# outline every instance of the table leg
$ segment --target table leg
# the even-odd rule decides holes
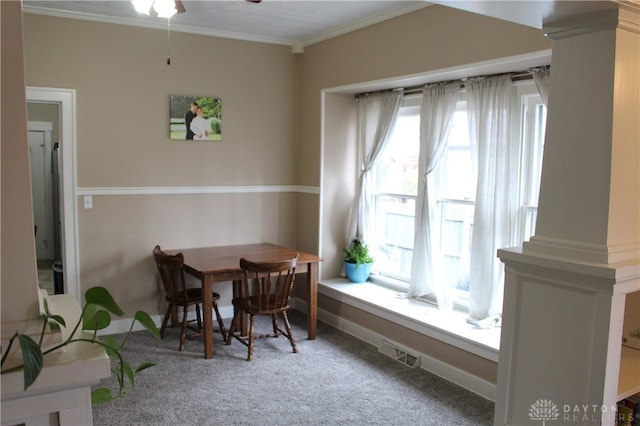
[[[211,359],[213,356],[213,322],[212,318],[213,314],[213,307],[212,284],[211,278],[202,277],[202,288],[203,304],[202,308],[203,322],[204,344],[204,351],[205,359]]]
[[[171,327],[179,327],[178,314],[177,306],[173,305],[173,306],[171,309]]]
[[[311,340],[316,339],[317,306],[317,283],[318,263],[312,262],[308,264],[307,280],[308,292],[308,339]]]
[[[240,323],[235,325],[235,329],[240,331],[242,336],[248,336],[248,315],[244,314],[240,316]],[[242,282],[241,280],[233,280],[233,298],[246,296],[244,294]],[[235,317],[235,306],[234,308],[234,319]]]

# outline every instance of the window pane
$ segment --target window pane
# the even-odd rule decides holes
[[[444,273],[448,288],[456,288],[467,292],[469,288],[469,276],[470,258],[471,238],[473,226],[474,205],[470,204],[464,204],[453,202],[440,202],[442,218],[440,245],[443,256],[444,254],[445,269]]]
[[[470,145],[468,131],[468,126],[466,106],[466,101],[459,101],[457,104],[457,108],[454,115],[450,130],[448,142],[449,147],[467,147]]]
[[[411,197],[376,196],[376,243],[374,250],[375,266],[379,273],[401,279],[408,280],[410,275],[414,241],[414,232],[415,199]]]
[[[539,95],[533,94],[525,97],[525,116],[526,124],[523,130],[523,137],[525,154],[521,165],[522,173],[521,177],[524,189],[520,220],[520,237],[523,241],[527,241],[535,234],[535,230],[542,164],[546,123],[546,109]]]
[[[417,195],[419,140],[419,126],[420,122],[418,114],[398,117],[393,133],[380,159],[376,169],[376,182],[377,192],[395,194]]]
[[[537,205],[538,200],[542,162],[546,123],[546,107],[541,103],[535,104],[533,119],[534,120],[531,138],[533,144],[531,151],[532,155],[531,162],[531,175],[529,179],[530,185],[528,192],[529,194],[529,198],[528,203],[532,205]]]
[[[460,200],[471,200],[475,199],[475,180],[473,177],[470,141],[468,130],[468,121],[466,107],[466,101],[458,101],[457,108],[454,114],[448,141],[447,148],[440,165],[440,190],[438,194],[439,198],[455,199]]]
[[[442,198],[464,200],[471,200],[475,199],[475,180],[472,173],[472,164],[470,148],[457,150],[449,149],[444,160],[444,183],[443,181],[444,190],[438,197]]]
[[[440,232],[440,248],[444,257],[444,276],[447,288],[458,289],[459,293],[468,295],[469,285],[470,252],[473,223],[475,192],[475,180],[473,173],[466,101],[458,101],[449,136],[447,149],[438,170],[439,183],[437,196],[439,203],[441,219]]]
[[[409,280],[413,253],[415,212],[415,196],[417,195],[420,118],[416,108],[402,107],[390,139],[376,167],[375,174],[376,189],[375,204],[376,231],[374,248],[375,268],[377,273],[406,281]]]
[[[532,206],[533,207],[525,207],[525,222],[524,237],[523,241],[529,240],[535,233],[535,228],[537,216],[537,208]]]

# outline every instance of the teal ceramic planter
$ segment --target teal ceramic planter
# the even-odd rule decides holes
[[[356,283],[363,283],[368,279],[372,265],[372,263],[360,264],[345,262],[345,268],[347,277],[351,282]]]

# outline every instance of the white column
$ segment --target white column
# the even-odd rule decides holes
[[[618,388],[625,295],[640,290],[640,32],[638,8],[624,9],[619,9],[545,23],[544,32],[553,40],[549,107],[536,235],[521,248],[499,250],[498,255],[505,264],[505,289],[495,417],[494,425],[562,425],[593,424],[614,425]]]
[[[523,245],[525,252],[533,252],[605,264],[640,259],[640,46],[638,13],[622,9],[575,17],[545,25],[544,31],[553,41],[549,108],[536,231],[536,235]]]

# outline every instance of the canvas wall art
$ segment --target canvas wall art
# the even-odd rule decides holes
[[[220,98],[211,97],[189,96],[170,96],[170,139],[177,140],[190,140],[221,141],[222,137],[222,102]]]

